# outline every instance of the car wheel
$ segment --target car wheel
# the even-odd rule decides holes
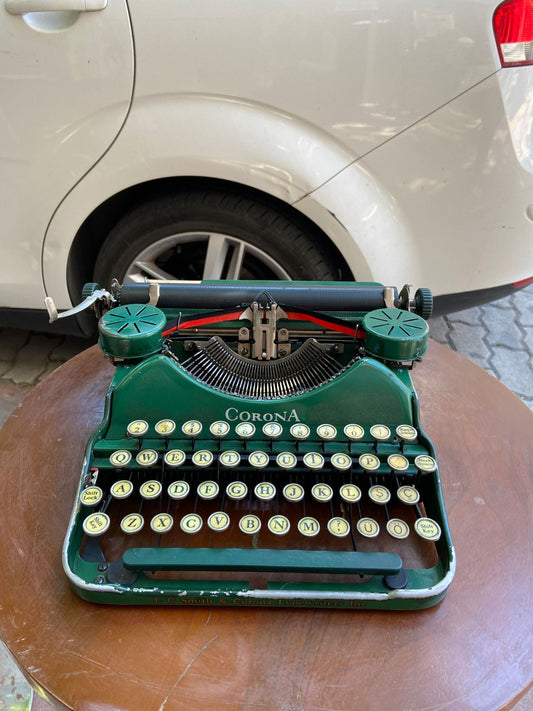
[[[112,229],[99,252],[95,266],[94,280],[103,286],[109,286],[114,277],[122,283],[143,281],[147,278],[169,280],[234,279],[266,280],[271,279],[318,280],[334,280],[339,278],[339,269],[320,243],[320,238],[276,206],[231,193],[195,190],[150,200],[131,210]]]

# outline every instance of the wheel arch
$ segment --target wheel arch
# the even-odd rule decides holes
[[[78,303],[81,297],[81,289],[84,283],[93,280],[93,270],[98,254],[111,230],[133,205],[137,205],[163,196],[191,190],[211,190],[244,196],[262,203],[283,214],[308,234],[313,236],[329,259],[339,266],[339,279],[352,279],[353,275],[344,257],[332,240],[315,222],[294,207],[274,196],[254,188],[237,183],[220,179],[196,177],[172,177],[152,180],[131,186],[108,198],[94,209],[82,223],[75,236],[69,252],[67,264],[67,287],[72,303]]]

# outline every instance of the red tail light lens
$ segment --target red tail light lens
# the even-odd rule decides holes
[[[493,20],[493,26],[501,61],[503,67],[520,66],[533,64],[533,0],[506,0],[495,9]]]

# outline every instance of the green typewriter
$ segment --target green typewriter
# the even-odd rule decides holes
[[[94,284],[85,286],[85,301],[74,312],[91,304],[99,315],[99,347],[117,368],[106,398],[104,420],[89,440],[63,551],[64,569],[74,589],[85,600],[115,604],[216,605],[410,609],[429,607],[443,598],[454,576],[455,559],[441,491],[436,452],[420,423],[418,402],[409,373],[426,351],[432,300],[429,290],[398,289],[374,283],[274,282],[221,282],[188,283],[178,282],[114,283],[109,293]],[[59,316],[49,302],[51,318]]]

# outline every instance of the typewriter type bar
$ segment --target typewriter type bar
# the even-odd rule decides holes
[[[407,289],[385,291],[379,284],[251,283],[222,283],[115,286],[113,300],[120,305],[104,313],[99,324],[101,348],[116,366],[102,423],[90,440],[64,547],[63,564],[76,593],[87,600],[116,604],[208,604],[410,609],[432,606],[444,596],[454,575],[455,560],[442,497],[436,451],[420,425],[418,403],[410,375],[411,366],[423,357],[427,343],[427,323],[417,312],[431,309],[426,291],[412,299]]]

